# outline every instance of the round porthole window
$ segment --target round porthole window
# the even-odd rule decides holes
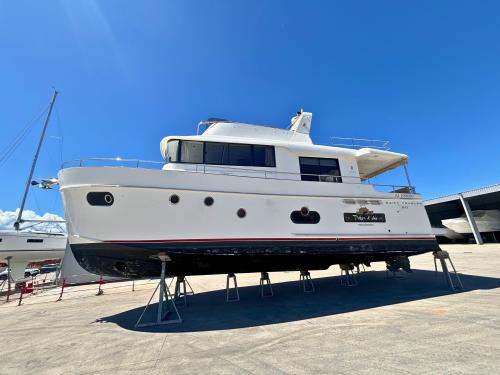
[[[170,196],[170,199],[169,199],[172,204],[177,204],[180,200],[179,196],[175,194],[174,194]]]
[[[246,210],[242,208],[240,208],[239,210],[238,208],[237,215],[240,218],[244,218],[246,215]]]
[[[204,200],[204,204],[207,206],[212,206],[214,202],[214,199],[211,197],[206,197]]]

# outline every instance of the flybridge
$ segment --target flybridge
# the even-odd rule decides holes
[[[252,138],[299,143],[307,143],[312,144],[312,140],[309,136],[312,119],[312,113],[300,111],[291,120],[291,126],[287,129],[244,123],[221,119],[213,118],[200,122],[198,126],[197,134],[200,134],[200,126],[206,126],[205,131],[201,134],[204,136],[222,137],[243,138]]]

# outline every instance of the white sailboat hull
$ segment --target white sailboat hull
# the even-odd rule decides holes
[[[495,232],[500,231],[500,211],[496,210],[479,210],[477,211],[473,211],[473,215],[478,228],[479,232]],[[472,234],[472,230],[470,225],[466,217],[459,217],[457,218],[442,220],[442,224],[446,227],[458,233],[463,234]]]
[[[15,280],[23,277],[26,265],[31,262],[52,259],[59,259],[63,257],[67,239],[66,235],[60,235],[45,233],[36,233],[17,231],[0,232],[0,260],[6,261],[7,257],[11,257],[10,261],[12,278]]]

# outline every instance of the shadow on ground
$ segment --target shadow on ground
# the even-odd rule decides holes
[[[173,324],[142,328],[133,327],[145,306],[130,310],[114,315],[101,318],[96,322],[110,322],[129,330],[148,332],[191,332],[232,329],[282,323],[338,314],[412,301],[446,295],[455,293],[448,289],[443,274],[430,271],[414,270],[414,272],[398,279],[387,279],[384,271],[368,271],[358,275],[359,285],[352,287],[340,286],[340,276],[314,279],[316,293],[303,293],[298,282],[286,282],[273,284],[274,298],[260,298],[260,288],[256,279],[257,286],[240,287],[240,302],[225,303],[225,289],[195,294],[188,297],[188,306],[178,307],[183,320],[182,324]],[[460,274],[460,277],[465,288],[464,292],[479,289],[491,289],[500,287],[500,279]],[[149,322],[155,320],[158,303],[150,305],[143,321]]]

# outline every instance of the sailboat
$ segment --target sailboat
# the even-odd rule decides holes
[[[39,261],[49,259],[59,259],[63,257],[66,246],[67,236],[64,232],[36,231],[27,231],[27,227],[21,227],[25,223],[30,223],[29,227],[33,227],[40,223],[64,223],[64,221],[56,221],[30,220],[22,218],[25,205],[30,186],[38,184],[44,189],[48,189],[53,185],[53,181],[49,179],[39,182],[32,182],[33,175],[40,151],[58,92],[54,90],[42,131],[36,150],[26,184],[17,219],[12,230],[0,231],[0,261],[4,261],[8,264],[9,276],[9,280],[17,280],[23,278],[26,265],[30,262]]]

